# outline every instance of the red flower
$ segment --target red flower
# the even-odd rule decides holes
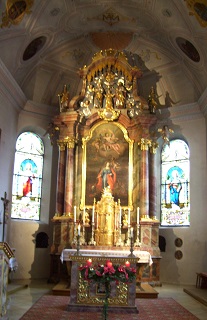
[[[134,273],[136,273],[136,269],[135,268],[131,268],[130,271]]]
[[[119,266],[121,267],[118,267],[118,271],[124,273],[126,278],[127,279],[128,279],[128,275],[125,268],[123,266]]]
[[[108,274],[114,274],[115,272],[115,270],[113,266],[109,267],[108,266],[104,266],[104,274],[110,273]]]

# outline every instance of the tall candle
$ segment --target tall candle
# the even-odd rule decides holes
[[[92,212],[92,223],[94,223],[94,209],[95,209],[93,205]]]
[[[130,225],[130,209],[128,207],[128,225]]]
[[[76,206],[74,206],[74,222],[76,222]]]
[[[139,224],[139,213],[140,209],[141,208],[137,207],[137,224]]]
[[[78,236],[80,236],[80,227],[81,227],[79,223],[78,228]]]

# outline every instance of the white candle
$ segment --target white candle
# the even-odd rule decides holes
[[[128,207],[128,225],[130,225],[130,209]]]
[[[133,227],[131,227],[131,233],[130,234],[132,239],[133,237]]]
[[[78,236],[80,236],[80,223],[78,226]]]
[[[92,212],[92,223],[94,223],[94,209],[95,209],[93,205]]]
[[[76,206],[74,206],[74,222],[76,222]]]
[[[141,208],[137,207],[137,223],[139,226],[139,213],[140,209]]]

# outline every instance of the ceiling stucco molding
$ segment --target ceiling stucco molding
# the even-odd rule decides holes
[[[20,111],[25,104],[26,103],[26,99],[25,95],[10,73],[9,71],[4,64],[0,58],[0,75],[1,91],[4,96],[4,100],[5,99],[9,100],[12,105],[19,111]]]
[[[166,108],[157,110],[157,116],[160,121],[171,119],[171,121],[177,120],[175,121],[185,121],[199,119],[203,119],[204,117],[203,113],[200,109],[199,103],[197,102],[195,103],[193,103],[180,106],[174,106],[170,108]]]
[[[33,115],[38,116],[41,118],[48,118],[49,120],[53,118],[57,113],[57,108],[47,105],[38,103],[34,101],[30,100],[28,100],[24,106],[24,108],[23,112],[27,112]]]
[[[201,110],[206,118],[207,116],[207,87],[204,92],[200,98],[198,102],[199,105]]]

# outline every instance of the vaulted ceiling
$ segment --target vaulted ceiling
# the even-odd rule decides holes
[[[124,51],[130,64],[138,66],[142,70],[143,74],[138,84],[139,94],[147,99],[151,85],[156,88],[160,103],[160,107],[172,107],[197,102],[204,92],[207,86],[207,0],[201,0],[46,0],[27,0],[23,1],[15,0],[1,0],[0,5],[1,18],[0,41],[0,58],[6,68],[24,93],[27,100],[32,100],[36,103],[52,106],[58,106],[58,93],[62,93],[64,84],[70,85],[70,96],[78,95],[81,90],[82,82],[77,70],[91,63],[93,55],[103,49],[113,49]]]

